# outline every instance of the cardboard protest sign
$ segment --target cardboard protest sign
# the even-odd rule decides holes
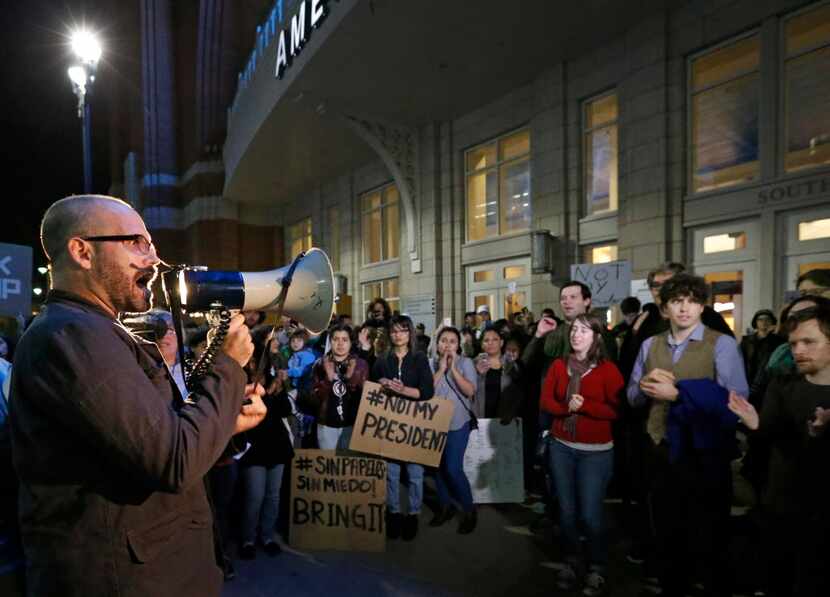
[[[516,503],[524,501],[523,451],[521,419],[517,419],[508,425],[501,425],[499,419],[479,419],[479,429],[471,432],[468,445],[464,457],[464,471],[470,483],[475,503]]]
[[[353,551],[383,551],[385,547],[386,462],[380,459],[359,455],[339,454],[332,450],[313,450],[297,449],[292,464],[290,518],[290,545],[302,549],[329,549]]]
[[[411,400],[400,396],[387,394],[378,383],[366,382],[353,431],[349,448],[356,451],[379,455],[390,459],[423,464],[429,466],[438,466],[447,440],[447,434],[452,416],[453,404],[448,400],[436,397],[426,401]]]
[[[606,307],[619,303],[629,295],[631,279],[631,263],[627,261],[615,261],[601,264],[579,264],[571,265],[570,271],[572,280],[582,282],[589,286],[592,292],[592,307]]]

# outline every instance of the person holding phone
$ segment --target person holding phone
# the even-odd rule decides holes
[[[437,357],[432,364],[435,394],[451,401],[454,407],[445,449],[442,455],[440,466],[436,472],[436,485],[440,506],[429,526],[440,526],[452,519],[455,513],[453,499],[459,504],[463,513],[457,532],[461,534],[471,533],[477,525],[477,514],[474,506],[470,484],[463,469],[463,461],[475,415],[473,411],[473,401],[476,391],[476,372],[472,361],[461,353],[461,333],[455,327],[444,326],[437,335]]]
[[[508,424],[516,417],[523,401],[523,392],[515,385],[519,380],[519,365],[512,356],[505,355],[505,340],[496,328],[488,328],[482,336],[482,346],[483,352],[476,357],[475,366],[477,374],[475,409],[477,416],[485,418],[499,418],[502,424]]]
[[[434,396],[433,378],[427,357],[416,349],[414,326],[410,317],[399,315],[391,317],[390,328],[391,350],[377,357],[372,370],[371,379],[377,381],[384,389],[388,393],[411,400],[428,400]],[[396,539],[402,536],[404,540],[411,541],[417,534],[419,516],[423,499],[423,466],[415,463],[387,460],[387,538]],[[408,478],[408,515],[404,518],[401,512],[399,490],[401,466],[406,467]]]

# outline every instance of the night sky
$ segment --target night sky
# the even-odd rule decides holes
[[[34,268],[45,262],[38,240],[38,224],[45,210],[52,202],[66,195],[83,191],[83,171],[80,121],[77,116],[77,101],[66,73],[72,59],[67,36],[73,25],[87,24],[100,31],[105,41],[102,63],[108,62],[106,39],[116,41],[119,24],[110,16],[117,0],[93,2],[83,1],[16,0],[4,3],[0,35],[0,65],[4,90],[1,128],[5,147],[2,164],[5,216],[0,219],[0,242],[29,245],[34,248]],[[92,97],[93,153],[93,191],[104,194],[109,187],[108,108],[101,78],[107,71],[106,64],[98,71],[99,94]]]

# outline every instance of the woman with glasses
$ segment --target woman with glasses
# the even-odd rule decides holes
[[[373,367],[371,379],[378,382],[388,393],[411,400],[428,400],[434,396],[433,377],[426,355],[416,350],[415,330],[410,317],[398,315],[391,318],[390,323],[391,350],[384,354],[378,356]],[[417,534],[419,517],[423,496],[423,467],[415,463],[404,463],[390,459],[387,463],[387,538],[394,539],[402,536],[404,540],[412,540]],[[401,512],[399,490],[401,467],[406,467],[408,478],[408,513],[405,518]]]
[[[585,534],[588,559],[587,573],[584,578],[583,594],[589,596],[603,595],[607,587],[605,579],[608,556],[603,515],[603,501],[613,469],[613,444],[611,422],[617,417],[619,396],[624,384],[621,374],[615,365],[607,359],[602,335],[603,325],[597,317],[585,314],[576,317],[570,328],[570,354],[554,361],[546,375],[541,396],[541,408],[555,417],[551,432],[554,439],[551,449],[551,466],[559,500],[561,527],[567,555],[566,564],[559,572],[557,583],[561,590],[570,590],[576,582],[581,565],[582,542],[581,535]]]
[[[476,528],[477,514],[474,506],[470,484],[463,469],[464,456],[475,416],[473,412],[473,400],[476,390],[476,374],[473,362],[462,354],[460,333],[456,328],[447,326],[439,330],[436,341],[437,357],[432,364],[435,393],[451,401],[454,407],[446,444],[436,476],[436,485],[440,507],[430,522],[430,526],[441,526],[455,515],[452,499],[460,505],[463,516],[457,530],[458,534],[468,534]]]

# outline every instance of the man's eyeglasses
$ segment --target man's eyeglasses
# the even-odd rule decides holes
[[[154,244],[141,234],[135,234],[131,235],[118,235],[96,236],[81,237],[82,240],[96,242],[122,242],[139,254],[148,255],[154,248]]]

